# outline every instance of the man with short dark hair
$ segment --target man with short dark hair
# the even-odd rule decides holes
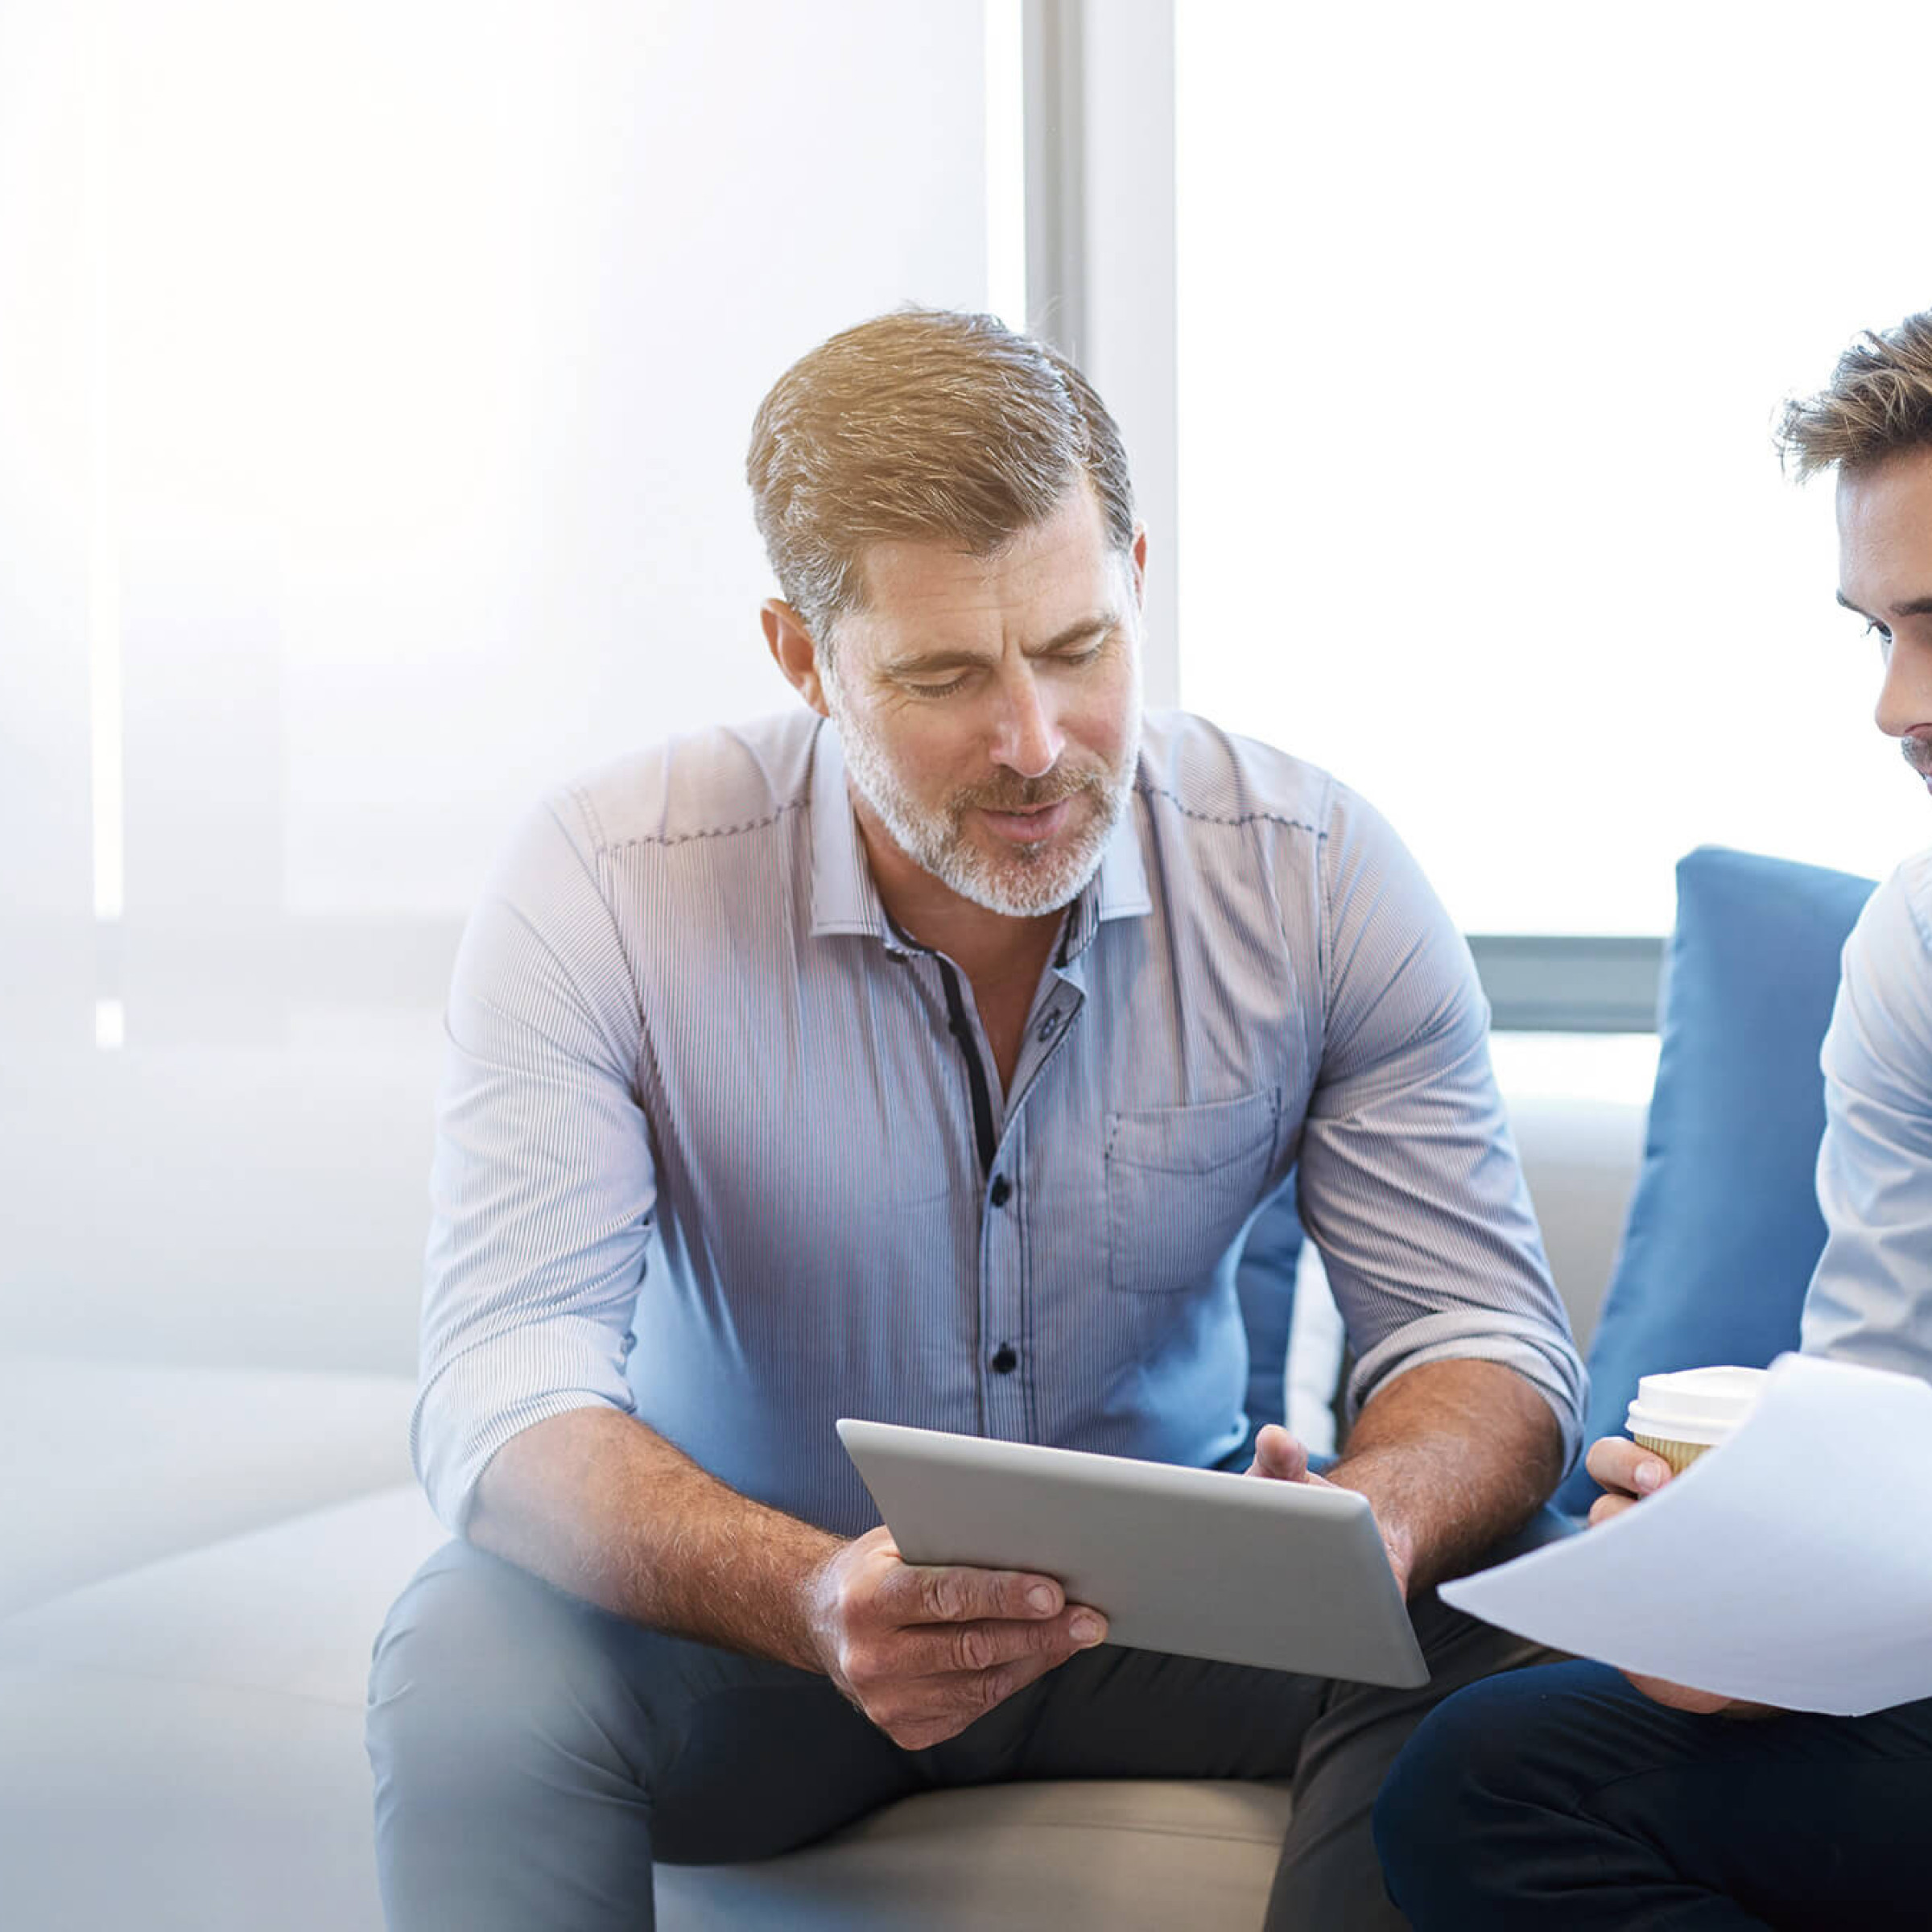
[[[1591,1932],[1667,1926],[1678,1932],[1744,1932],[1745,1928],[1920,1928],[1932,1920],[1921,1834],[1932,1798],[1932,1699],[1856,1719],[1777,1712],[1598,1665],[1568,1662],[1472,1687],[1437,1711],[1406,1750],[1379,1804],[1375,1825],[1393,1894],[1421,1932],[1504,1932],[1550,1926]],[[1818,1196],[1828,1234],[1803,1309],[1804,1350],[1932,1380],[1932,851],[1907,860],[1872,897],[1844,950],[1841,986],[1823,1053],[1827,1120],[1818,1162]],[[1848,349],[1827,389],[1786,409],[1781,442],[1799,477],[1836,469],[1840,603],[1865,620],[1885,664],[1876,720],[1921,780],[1932,786],[1932,311]],[[1671,1480],[1670,1466],[1626,1438],[1592,1444],[1587,1467],[1605,1491],[1591,1520],[1612,1517]]]
[[[1582,1373],[1549,1278],[1488,1064],[1484,1008],[1466,948],[1383,822],[1326,774],[1185,716],[1142,720],[1138,670],[1144,559],[1119,436],[1097,397],[1063,358],[983,317],[912,312],[847,331],[787,371],[759,411],[749,467],[759,522],[785,594],[763,606],[766,643],[804,704],[791,716],[678,741],[565,788],[530,821],[467,931],[451,997],[414,1451],[433,1503],[457,1534],[399,1600],[378,1646],[369,1722],[385,1901],[396,1927],[647,1925],[653,1860],[736,1860],[802,1844],[898,1796],[940,1784],[1095,1775],[1296,1777],[1272,1923],[1393,1926],[1366,1829],[1375,1788],[1427,1699],[1532,1653],[1442,1607],[1428,1586],[1525,1520],[1558,1478],[1578,1431]],[[1248,1226],[1290,1174],[1352,1332],[1354,1433],[1330,1479],[1368,1495],[1435,1676],[1419,1695],[1104,1648],[1104,1620],[1047,1578],[902,1563],[833,1434],[841,1414],[1185,1463],[1319,1482],[1284,1430],[1249,1443],[1235,1269]]]

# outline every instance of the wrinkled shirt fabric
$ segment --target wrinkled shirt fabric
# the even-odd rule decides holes
[[[1506,1363],[1544,1394],[1575,1454],[1584,1378],[1546,1264],[1487,1056],[1487,1009],[1467,947],[1386,823],[1327,773],[1183,714],[1149,717],[1134,787],[1094,880],[1069,908],[1004,1093],[964,976],[890,923],[865,862],[836,731],[806,710],[674,741],[561,789],[528,819],[499,864],[461,942],[448,1007],[412,1452],[435,1508],[460,1530],[489,1459],[520,1430],[583,1406],[630,1411],[737,1491],[845,1534],[877,1519],[833,1431],[842,1414],[1206,1467],[1240,1448],[1248,1360],[1234,1278],[1247,1226],[1291,1172],[1352,1340],[1349,1408],[1406,1369],[1456,1357]]]

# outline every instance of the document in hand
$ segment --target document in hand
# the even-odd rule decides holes
[[[1932,1695],[1932,1385],[1915,1378],[1817,1358],[1785,1355],[1775,1364],[1756,1408],[1736,1435],[1650,1498],[1606,1525],[1441,1588],[1443,1600],[1490,1623],[1575,1654],[1729,1696],[1795,1710],[1854,1716]]]

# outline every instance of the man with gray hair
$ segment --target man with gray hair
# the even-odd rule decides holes
[[[431,1498],[457,1538],[411,1583],[378,1643],[369,1718],[384,1900],[397,1928],[647,1926],[654,1860],[745,1860],[801,1845],[906,1793],[1005,1778],[1190,1775],[1297,1780],[1271,1924],[1392,1926],[1366,1825],[1380,1777],[1430,1699],[1530,1653],[1445,1609],[1430,1587],[1525,1521],[1575,1453],[1583,1376],[1547,1271],[1488,1063],[1485,1009],[1467,949],[1388,828],[1327,774],[1187,716],[1142,719],[1140,612],[1146,554],[1117,430],[1077,369],[988,318],[912,311],[846,331],[788,370],[758,411],[748,473],[782,595],[762,606],[766,642],[803,703],[789,716],[672,743],[563,789],[535,815],[500,866],[464,939],[451,994],[413,1450]],[[1327,1479],[1368,1496],[1435,1675],[1419,1695],[1122,1650],[1053,1578],[902,1563],[834,1435],[841,1414],[1314,1483],[1302,1448],[1278,1427],[1251,1441],[1235,1270],[1248,1228],[1291,1174],[1352,1332],[1353,1434]]]
[[[1404,1755],[1376,1815],[1393,1891],[1422,1932],[1507,1932],[1554,1926],[1579,1932],[1669,1926],[1675,1932],[1746,1932],[1746,1928],[1921,1928],[1932,1921],[1922,1833],[1932,1795],[1932,1699],[1852,1719],[1775,1711],[1599,1665],[1565,1662],[1462,1692],[1434,1715]],[[1822,1055],[1827,1118],[1817,1175],[1827,1238],[1802,1311],[1803,1350],[1932,1380],[1932,850],[1905,861],[1871,898],[1843,951],[1840,988]],[[1875,716],[1919,781],[1932,787],[1932,311],[1847,349],[1825,390],[1786,407],[1781,440],[1798,477],[1836,469],[1839,604],[1864,621],[1884,667]],[[1669,1464],[1623,1437],[1592,1444],[1587,1467],[1606,1492],[1591,1509],[1593,1523],[1620,1513],[1672,1480]]]

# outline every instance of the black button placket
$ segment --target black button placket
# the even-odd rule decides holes
[[[982,1384],[986,1432],[1005,1439],[1035,1440],[1034,1391],[1027,1353],[1030,1344],[1031,1278],[1027,1248],[1027,1200],[1022,1191],[1026,1139],[1026,1103],[1047,1067],[1064,1047],[1085,997],[1082,987],[1056,964],[1054,985],[1029,1023],[1013,1090],[1008,1098],[1005,1125],[985,1195],[980,1243],[980,1331],[987,1344]]]
[[[1022,1076],[1008,1102],[1003,1134],[995,1120],[989,1074],[956,967],[942,954],[919,947],[938,967],[945,1001],[947,1027],[961,1058],[967,1079],[976,1145],[985,1189],[980,1253],[980,1334],[1002,1338],[984,1356],[983,1427],[993,1437],[1018,1441],[1033,1438],[1030,1378],[1014,1373],[1022,1366],[1026,1333],[1026,1265],[1022,1219],[1015,1203],[1022,1108],[1032,1087],[1063,1044],[1084,1000],[1084,990],[1061,960],[1055,963],[1055,987],[1042,1010],[1030,1020]]]
[[[1001,1138],[995,1126],[989,1076],[956,968],[942,954],[934,953],[945,997],[948,1028],[960,1055],[967,1076],[976,1144],[989,1215],[1004,1207],[1014,1191],[1009,1175],[993,1171],[1001,1152]],[[983,1220],[980,1252],[980,1329],[983,1335],[1002,1324],[1003,1310],[1009,1306],[1017,1317],[1023,1259],[1017,1225],[1002,1229],[1005,1242],[991,1237]],[[984,1426],[989,1435],[1005,1439],[1029,1439],[1025,1384],[1009,1381],[1021,1358],[1012,1341],[1001,1341],[986,1359],[993,1381],[985,1385]],[[992,1250],[997,1246],[1009,1257],[1004,1267]]]
[[[990,1170],[996,1154],[997,1143],[987,1070],[980,1056],[970,1018],[967,1013],[958,972],[950,960],[936,955],[944,989],[950,1030],[964,1060],[968,1080],[973,1124],[982,1176]]]

